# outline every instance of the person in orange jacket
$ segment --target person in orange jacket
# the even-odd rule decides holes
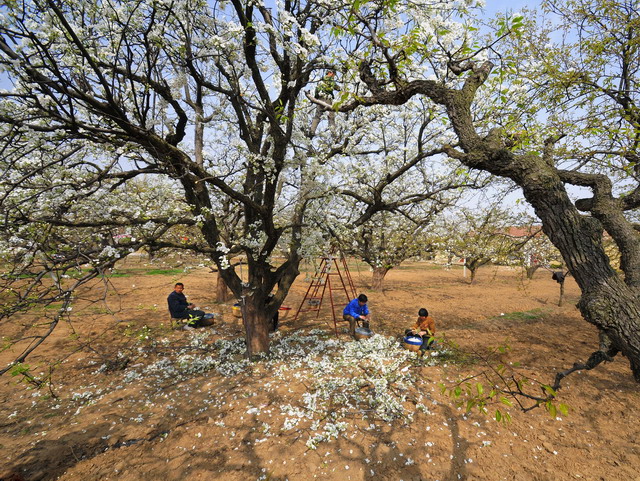
[[[413,328],[405,331],[405,335],[416,335],[422,337],[423,343],[420,348],[422,350],[429,350],[434,341],[433,337],[436,331],[435,321],[429,314],[426,308],[420,308],[418,314],[418,318]]]

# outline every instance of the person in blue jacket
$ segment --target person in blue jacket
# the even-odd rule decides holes
[[[349,330],[351,336],[355,336],[355,327],[361,323],[364,328],[369,328],[370,314],[367,304],[368,300],[367,296],[361,293],[358,297],[349,302],[343,311],[343,319],[349,322],[350,327]]]

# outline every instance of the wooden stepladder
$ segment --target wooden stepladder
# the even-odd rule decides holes
[[[320,265],[314,276],[311,278],[311,282],[299,307],[294,318],[294,322],[301,312],[317,312],[318,317],[322,306],[325,294],[328,293],[330,302],[335,334],[338,335],[337,328],[337,322],[339,318],[341,319],[340,313],[336,317],[336,308],[342,308],[356,296],[356,292],[354,284],[347,265],[346,259],[342,255],[338,258],[330,255],[322,258]],[[339,300],[344,293],[344,304]]]

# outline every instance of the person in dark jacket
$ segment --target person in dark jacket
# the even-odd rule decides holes
[[[188,328],[202,327],[203,326],[211,325],[211,321],[212,315],[207,314],[203,311],[194,309],[196,306],[192,303],[188,303],[187,299],[183,292],[184,290],[184,284],[179,282],[174,285],[174,291],[170,293],[167,299],[170,313],[172,318],[185,320],[185,326]]]

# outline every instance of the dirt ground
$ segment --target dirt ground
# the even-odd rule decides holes
[[[559,289],[548,271],[539,270],[531,282],[507,267],[482,269],[471,287],[460,268],[447,269],[427,263],[406,264],[388,273],[383,293],[369,290],[370,272],[360,264],[350,269],[358,291],[368,293],[376,337],[366,341],[351,341],[342,322],[336,339],[329,309],[292,319],[308,287],[308,272],[302,272],[285,303],[292,308],[272,340],[272,358],[251,364],[242,358],[242,322],[232,315],[232,303],[214,303],[215,275],[204,265],[185,273],[143,274],[149,266],[133,259],[122,266],[109,285],[96,283],[75,302],[73,324],[63,324],[28,363],[39,373],[49,362],[58,362],[52,375],[52,396],[48,389],[35,390],[6,374],[0,381],[0,480],[228,480],[441,480],[640,480],[640,445],[637,440],[640,393],[622,356],[589,372],[577,372],[565,379],[558,401],[569,406],[568,414],[558,411],[552,416],[543,407],[527,412],[501,404],[487,405],[488,415],[459,408],[440,386],[452,388],[459,379],[468,379],[473,391],[484,378],[481,373],[500,364],[545,383],[552,383],[555,373],[587,358],[597,345],[596,331],[581,319],[575,306],[580,292],[572,278],[567,279],[565,305],[557,307]],[[217,316],[214,326],[187,332],[170,329],[165,300],[176,280],[184,282],[189,299]],[[421,359],[399,347],[398,336],[414,322],[419,307],[426,307],[436,320],[441,351]],[[512,417],[509,423],[495,421],[495,409]],[[491,354],[490,347],[509,345],[506,353]],[[16,329],[37,319],[16,319]],[[466,354],[447,346],[455,342]],[[11,352],[4,352],[0,361],[5,363]],[[341,305],[344,294],[333,292]],[[105,296],[106,302],[88,302]]]

